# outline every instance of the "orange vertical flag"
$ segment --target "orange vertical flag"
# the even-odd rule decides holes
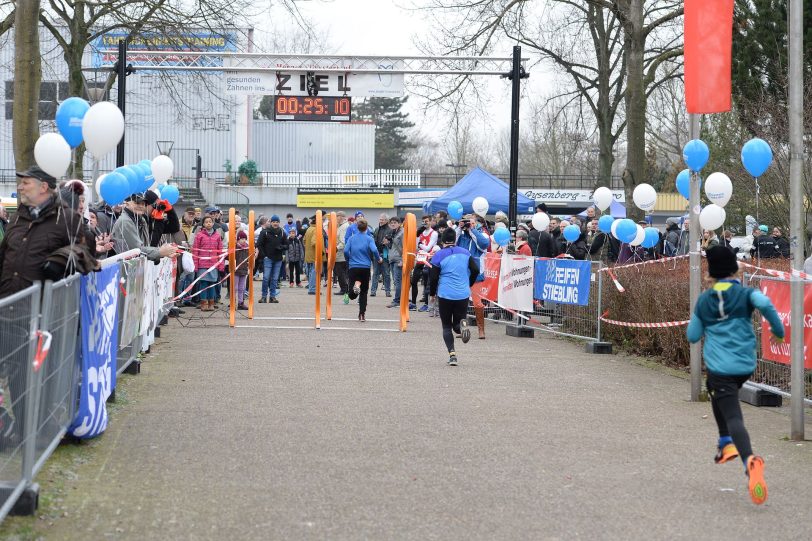
[[[696,114],[725,112],[731,110],[731,68],[733,13],[734,0],[685,0],[684,11],[684,62],[686,103],[688,113]]]

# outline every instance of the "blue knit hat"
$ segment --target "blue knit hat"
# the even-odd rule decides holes
[[[280,222],[280,219],[278,215],[275,214],[271,216],[270,221],[273,222]]]
[[[357,211],[354,216],[356,218],[364,216],[364,213],[361,211]]]

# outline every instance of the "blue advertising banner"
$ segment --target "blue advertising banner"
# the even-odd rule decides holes
[[[106,408],[106,402],[116,384],[117,324],[117,306],[119,283],[119,267],[115,265],[98,272],[93,272],[81,277],[81,349],[82,379],[78,412],[68,432],[77,438],[91,438],[99,435],[106,429],[108,420]]]
[[[136,66],[149,66],[158,63],[162,65],[222,67],[223,63],[222,57],[207,56],[201,57],[171,55],[171,51],[198,51],[207,53],[232,52],[237,51],[237,34],[233,32],[209,32],[205,31],[185,32],[169,35],[157,33],[147,33],[130,36],[128,31],[110,31],[94,39],[91,46],[93,68],[113,66],[117,60],[117,52],[106,53],[102,51],[116,51],[120,40],[128,39],[128,62]],[[143,50],[168,52],[166,56],[148,57],[137,52]]]
[[[534,298],[546,301],[568,304],[587,305],[589,298],[591,275],[591,261],[585,261],[562,259],[540,259],[535,261],[534,292]]]

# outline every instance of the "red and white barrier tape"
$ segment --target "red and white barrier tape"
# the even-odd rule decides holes
[[[49,351],[51,345],[52,337],[50,332],[39,330],[36,331],[37,341],[37,347],[33,362],[33,368],[35,372],[39,371]]]
[[[627,322],[623,322],[606,318],[605,316],[601,316],[599,319],[604,322],[612,325],[636,328],[666,328],[683,326],[688,325],[690,321],[661,322],[655,323]]]
[[[793,277],[797,277],[806,280],[812,280],[812,276],[801,271],[794,270],[794,269],[789,272],[763,268],[748,263],[740,262],[741,266],[751,269],[766,273],[766,274],[784,279],[789,280]]]

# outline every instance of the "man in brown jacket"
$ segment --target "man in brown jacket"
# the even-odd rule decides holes
[[[35,280],[60,279],[71,270],[48,258],[67,246],[88,265],[95,267],[96,242],[80,215],[71,209],[63,206],[56,193],[56,179],[34,165],[26,171],[17,173],[17,191],[20,204],[16,214],[9,224],[0,247],[0,299],[29,287]]]

